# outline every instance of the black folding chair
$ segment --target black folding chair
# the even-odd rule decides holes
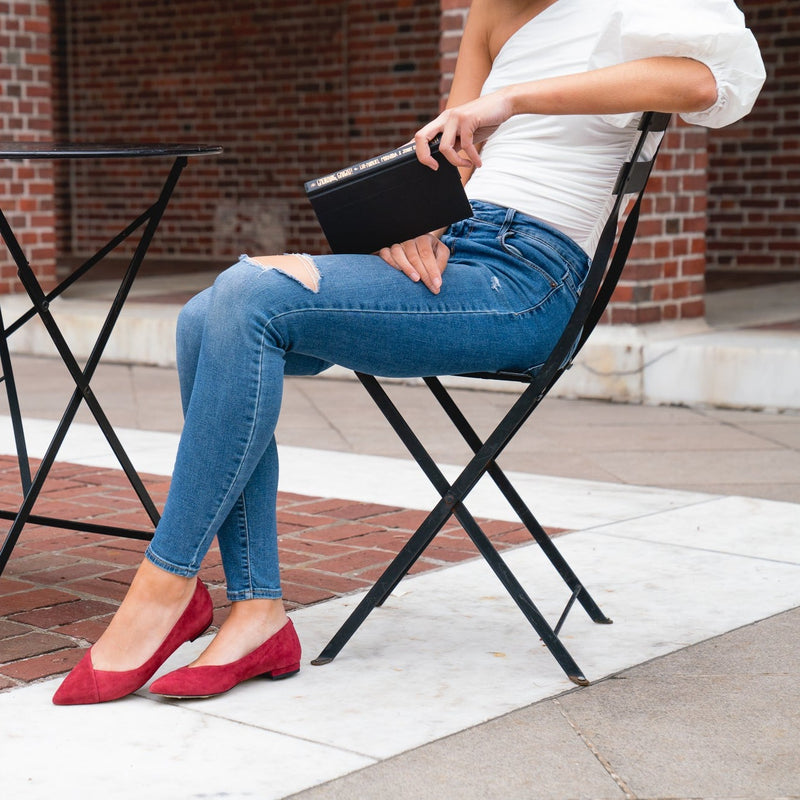
[[[475,455],[452,484],[447,480],[375,377],[357,372],[357,376],[442,498],[429,514],[313,663],[318,666],[332,661],[374,608],[382,604],[453,514],[572,682],[585,686],[588,682],[558,635],[576,599],[595,623],[610,623],[498,465],[496,459],[574,359],[601,318],[621,274],[635,234],[644,190],[656,156],[646,157],[646,142],[651,134],[660,138],[670,122],[670,114],[647,112],[642,118],[630,159],[621,168],[614,191],[614,203],[599,240],[598,247],[575,310],[540,372],[533,376],[526,373],[474,373],[464,377],[521,382],[529,384],[485,441],[481,440],[437,377],[424,377],[424,381]],[[465,498],[483,475],[488,473],[559,574],[570,591],[569,600],[554,627],[547,622],[464,504]],[[626,198],[637,196],[618,235],[619,215]]]

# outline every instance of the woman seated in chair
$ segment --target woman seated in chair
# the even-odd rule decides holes
[[[717,128],[748,114],[765,80],[758,48],[733,0],[674,0],[669,4],[623,0],[474,0],[470,9],[447,109],[415,134],[419,161],[434,168],[427,143],[441,133],[441,153],[462,170],[475,216],[447,229],[394,245],[372,255],[243,257],[181,311],[178,327],[178,364],[185,422],[165,511],[126,597],[106,631],[62,683],[53,700],[58,704],[94,703],[116,699],[140,689],[182,643],[200,636],[212,621],[212,600],[196,574],[214,536],[218,538],[232,610],[198,660],[155,681],[150,691],[173,697],[211,697],[255,676],[286,677],[300,669],[300,644],[281,600],[275,511],[278,469],[275,437],[284,375],[313,375],[333,364],[380,376],[418,376],[535,368],[545,360],[576,303],[596,241],[596,228],[643,111],[675,112],[690,122]]]

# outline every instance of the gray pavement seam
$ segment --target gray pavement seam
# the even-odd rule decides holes
[[[609,776],[616,784],[623,793],[627,800],[638,800],[638,796],[633,791],[624,779],[615,771],[610,763],[586,734],[581,729],[577,722],[573,720],[557,698],[554,703],[559,712],[575,733],[600,764]]]

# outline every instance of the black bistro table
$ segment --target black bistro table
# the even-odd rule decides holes
[[[34,514],[33,508],[82,401],[87,405],[154,526],[159,521],[159,513],[91,388],[91,380],[180,176],[190,157],[219,154],[223,149],[218,146],[187,144],[66,144],[47,142],[0,142],[0,159],[15,161],[30,159],[165,159],[171,165],[161,191],[151,205],[52,290],[44,292],[4,212],[0,207],[0,234],[16,264],[18,277],[31,302],[31,307],[7,327],[3,321],[0,301],[0,363],[14,436],[23,499],[17,509],[0,509],[0,519],[11,520],[11,525],[0,547],[0,575],[26,523],[147,540],[152,537],[152,531],[97,524]],[[75,385],[72,395],[37,470],[32,474],[27,451],[24,428],[8,344],[9,337],[35,316],[42,321]],[[81,368],[50,311],[50,303],[141,228],[140,237],[90,354]]]

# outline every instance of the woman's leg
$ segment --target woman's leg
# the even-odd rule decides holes
[[[277,449],[273,435],[244,489],[217,532],[230,598],[234,601],[228,618],[201,663],[225,663],[253,649],[281,627],[286,620],[280,589],[275,514],[275,499],[277,491]],[[174,623],[193,592],[194,579],[181,575],[181,570],[159,569],[146,559],[137,573],[124,602],[107,630],[93,648],[93,661],[96,669],[121,670],[135,668],[153,652]],[[180,314],[177,329],[177,356],[181,401],[186,415],[192,397],[205,328],[214,290],[213,286],[189,301]],[[289,370],[292,374],[315,374],[330,365],[312,358],[288,354]],[[216,389],[221,395],[235,394],[236,389],[223,381]],[[254,588],[252,578],[254,568],[262,573],[258,588]],[[279,404],[280,388],[278,384],[274,393]],[[179,474],[184,470],[179,466],[175,471]]]
[[[275,587],[274,599],[253,599],[241,603],[233,593],[231,612],[202,663],[227,663],[231,644],[244,654],[259,645],[287,621],[280,593],[277,554],[277,535],[273,512],[277,487],[277,452],[273,437],[243,492],[217,533],[222,559],[229,585],[241,585],[249,574],[248,563],[253,556],[246,544],[248,532],[254,528],[275,531],[261,536],[264,544],[259,559],[268,574],[267,583]],[[156,649],[189,601],[194,589],[194,580],[160,569],[145,558],[137,573],[123,603],[106,631],[93,648],[93,664],[96,669],[124,670],[136,668]],[[191,299],[180,312],[177,328],[177,363],[181,401],[185,416],[192,394],[209,304],[213,292],[211,288]],[[295,374],[313,374],[327,366],[302,357],[296,360]]]
[[[262,549],[265,567],[273,572],[272,583],[279,588],[279,574],[277,548],[277,533],[274,516],[261,512],[274,508],[277,494],[277,448],[274,435],[261,460],[254,470],[246,487],[217,533],[223,565],[229,586],[242,585],[249,574],[249,561],[252,557],[246,546],[246,532],[264,528],[265,545]],[[238,599],[235,593],[228,591],[229,598],[233,601],[229,615],[210,645],[194,664],[225,664],[251,651],[280,629],[286,621],[285,609],[278,590],[276,599]],[[207,315],[213,289],[208,289],[190,300],[180,313],[177,328],[177,363],[183,411],[186,415],[193,389]],[[289,354],[286,359],[292,363],[289,370],[294,374],[316,374],[328,365],[305,357],[293,358]]]
[[[520,254],[524,236],[500,255],[496,243],[513,237],[507,218],[488,225],[494,244],[475,246],[451,261],[441,293],[435,296],[372,256],[326,257],[302,263],[313,268],[311,283],[247,259],[221,275],[209,295],[201,343],[171,490],[162,520],[147,555],[151,562],[174,576],[192,580],[215,533],[233,531],[231,555],[226,558],[232,597],[241,600],[263,600],[279,598],[274,518],[277,465],[274,456],[274,438],[286,361],[318,365],[334,362],[373,374],[405,376],[531,367],[547,352],[575,301],[574,281],[565,280],[564,258],[558,256],[521,268]],[[260,524],[251,526],[249,506],[243,518],[248,524],[232,525],[228,516],[251,489],[266,502],[253,511]]]

